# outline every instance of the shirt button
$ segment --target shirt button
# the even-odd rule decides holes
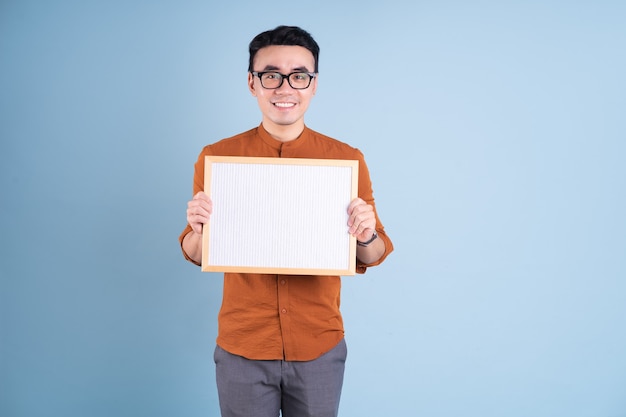
[[[281,285],[285,285],[286,284],[286,280],[282,280],[280,281]]]
[[[287,309],[284,308],[280,311],[284,314],[287,313]]]

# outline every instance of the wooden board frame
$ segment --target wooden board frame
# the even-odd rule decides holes
[[[205,156],[204,190],[213,200],[213,212],[209,221],[203,227],[202,271],[300,275],[354,275],[356,268],[356,238],[348,233],[347,208],[350,202],[358,196],[358,160],[221,156]],[[249,197],[256,200],[244,200]]]

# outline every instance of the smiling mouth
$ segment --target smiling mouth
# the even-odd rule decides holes
[[[290,108],[295,107],[296,104],[295,103],[277,102],[272,104],[275,106],[281,108]]]

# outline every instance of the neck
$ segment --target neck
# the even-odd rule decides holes
[[[280,125],[263,120],[263,126],[268,133],[275,139],[281,142],[287,142],[292,141],[298,138],[302,133],[304,129],[304,123],[297,123],[289,125]]]

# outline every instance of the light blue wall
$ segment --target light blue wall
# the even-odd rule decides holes
[[[64,1],[3,0],[0,4],[0,291],[0,415],[8,417],[149,417],[218,415],[212,360],[222,276],[200,272],[181,257],[176,239],[184,224],[195,158],[203,145],[255,126],[261,120],[255,101],[246,90],[247,42],[259,32],[283,23],[300,25],[312,32],[322,47],[320,85],[307,118],[308,126],[361,148],[370,166],[380,215],[397,248],[386,263],[363,276],[344,278],[343,306],[350,352],[341,409],[343,416],[514,417],[626,417],[626,81],[626,4],[619,1],[471,1],[358,2]]]

